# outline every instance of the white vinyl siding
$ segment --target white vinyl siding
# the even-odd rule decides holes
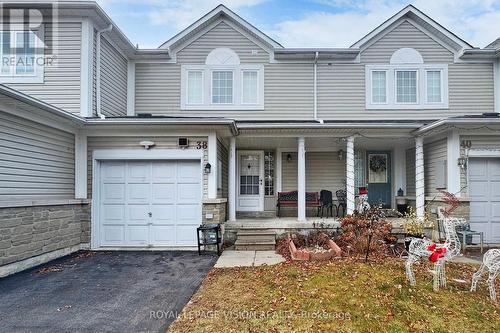
[[[438,184],[443,183],[443,180],[437,178],[440,174],[437,168],[441,168],[443,163],[447,158],[447,143],[446,139],[442,139],[437,141],[426,143],[424,145],[424,158],[425,180],[425,196],[435,196],[439,194],[438,188]],[[452,161],[455,163],[457,161]]]
[[[387,77],[386,79],[387,71],[372,71],[372,104],[382,104],[387,102]]]
[[[233,71],[212,71],[212,95],[211,102],[214,104],[233,104],[233,92],[234,88],[233,83]]]
[[[242,73],[242,104],[258,104],[258,71],[253,71],[244,70]]]
[[[187,88],[187,104],[203,104],[203,90],[204,86],[203,81],[203,71],[188,71]]]
[[[0,130],[2,134],[0,140],[0,201],[59,199],[74,199],[74,178],[75,172],[74,135],[54,128],[39,124],[29,120],[6,113],[0,111]]]
[[[417,103],[418,88],[417,75],[417,71],[404,70],[396,70],[396,102],[404,104],[407,103]]]
[[[442,88],[441,71],[437,70],[427,70],[426,73],[426,95],[428,103],[438,103],[442,102],[442,91],[441,93]]]
[[[127,79],[128,63],[121,53],[103,37],[101,37],[101,112],[106,116],[125,116],[127,113]]]

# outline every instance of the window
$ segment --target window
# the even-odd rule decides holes
[[[34,72],[35,50],[35,37],[34,33],[30,32],[16,32],[16,62],[15,66],[17,75],[32,75]]]
[[[382,104],[387,102],[386,89],[387,84],[386,81],[386,71],[372,71],[372,103],[377,104]]]
[[[43,82],[43,64],[44,66],[43,54],[38,54],[39,44],[38,39],[43,40],[43,34],[37,37],[34,31],[21,31],[6,31],[0,32],[0,83],[34,83]]]
[[[11,49],[10,32],[1,32],[0,35],[0,54],[1,58],[0,67],[0,74],[3,75],[10,75],[11,69],[11,67],[8,60],[11,56]]]
[[[212,104],[233,104],[233,71],[212,71]]]
[[[258,104],[258,71],[243,70],[242,73],[242,104]]]
[[[427,103],[442,103],[441,84],[441,70],[427,70],[426,73],[427,98]]]
[[[396,70],[396,103],[417,103],[417,71],[413,70]]]
[[[203,104],[203,71],[188,71],[187,90],[187,104]]]
[[[275,162],[274,156],[274,152],[268,151],[266,151],[264,157],[264,161],[265,191],[265,195],[269,196],[273,196],[274,194],[274,160]]]

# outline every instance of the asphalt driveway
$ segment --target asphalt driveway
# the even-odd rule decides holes
[[[33,269],[0,279],[0,332],[164,332],[189,300],[215,262],[217,257],[209,255],[198,256],[195,252],[170,251],[166,252],[137,252],[80,252],[51,262]]]

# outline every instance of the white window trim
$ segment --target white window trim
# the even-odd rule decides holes
[[[11,73],[7,75],[0,73],[0,84],[9,83],[44,83],[44,66],[37,65],[37,61],[35,61],[33,74],[15,74],[15,68],[11,66]],[[44,41],[44,25],[41,25],[39,29],[34,31],[35,33],[35,54],[34,54],[36,58],[43,58],[45,54],[40,54],[40,41]],[[18,29],[13,29],[9,31],[11,35],[11,46],[16,44],[17,33],[25,31]],[[45,59],[43,59],[43,63],[45,63]],[[0,31],[2,33],[5,31]]]
[[[424,81],[425,87],[425,103],[428,104],[438,104],[438,105],[443,103],[443,93],[444,89],[443,84],[443,70],[441,69],[432,69],[426,68],[425,71],[425,83]],[[440,101],[438,102],[431,102],[429,101],[429,97],[427,93],[428,83],[428,72],[430,71],[439,72],[440,74]]]
[[[420,104],[420,96],[419,96],[421,92],[419,85],[420,81],[419,73],[419,69],[417,68],[396,68],[394,71],[394,98],[395,104],[400,105],[416,105]],[[415,72],[416,74],[416,102],[398,102],[397,99],[397,73],[400,72],[409,72]]]
[[[240,73],[241,77],[241,104],[244,105],[256,105],[258,104],[260,99],[259,95],[260,79],[260,75],[258,70],[252,69],[241,69]],[[257,88],[256,92],[257,96],[257,99],[255,103],[245,103],[243,100],[243,76],[245,72],[256,72],[257,74]]]
[[[202,105],[204,100],[204,81],[205,74],[203,70],[197,69],[198,70],[193,69],[192,70],[188,70],[186,73],[186,85],[185,94],[186,94],[185,98],[187,105]],[[201,103],[189,103],[189,81],[188,77],[190,72],[201,72],[202,81],[201,96]]]
[[[377,70],[379,69],[372,69],[374,70],[370,70],[370,100],[372,105],[387,105],[388,103],[388,93],[389,89],[388,82],[388,71],[383,69]],[[385,95],[385,102],[374,102],[373,99],[372,82],[373,84],[373,72],[384,72],[385,74],[385,84],[386,88]]]
[[[264,65],[206,65],[181,65],[181,110],[212,110],[223,111],[246,110],[264,110]],[[233,103],[229,104],[212,103],[212,71],[233,71]],[[188,71],[202,71],[204,83],[203,100],[203,104],[187,104],[187,76]],[[258,79],[258,86],[257,91],[258,99],[258,103],[254,104],[242,104],[242,71],[257,71]]]
[[[214,68],[210,70],[210,104],[213,105],[217,106],[224,105],[234,105],[235,103],[236,97],[235,99],[236,91],[235,92],[236,84],[236,80],[235,69]],[[213,102],[213,76],[214,72],[231,72],[232,78],[232,100],[231,102],[223,103],[217,103]]]
[[[449,109],[448,76],[448,64],[417,64],[405,65],[401,64],[391,65],[379,64],[381,65],[365,65],[365,94],[366,92],[365,104],[366,110],[387,109],[403,110],[406,109]],[[417,103],[396,103],[396,71],[401,70],[417,70]],[[372,88],[371,71],[387,71],[386,80],[387,89],[386,94],[387,99],[385,104],[376,103],[372,103]],[[436,102],[427,102],[427,84],[426,71],[441,71],[441,96],[442,100],[440,103]]]

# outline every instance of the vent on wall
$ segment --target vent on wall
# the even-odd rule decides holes
[[[178,146],[181,148],[187,148],[189,146],[189,142],[188,138],[183,137],[179,137],[181,138],[178,138]]]

